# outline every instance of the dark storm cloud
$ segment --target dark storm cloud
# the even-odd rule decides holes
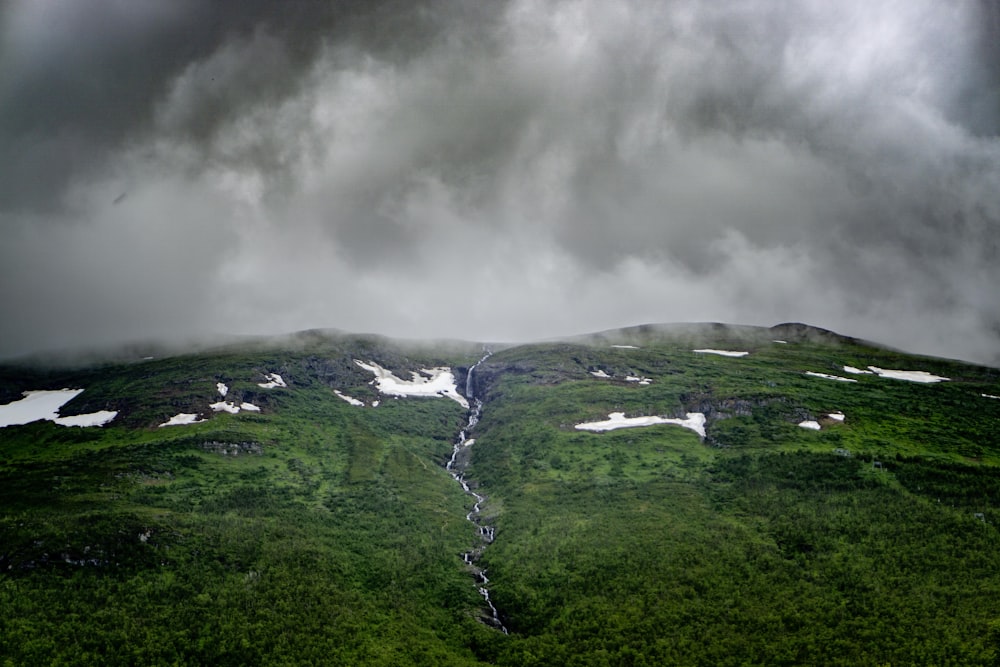
[[[0,158],[13,174],[0,184],[0,307],[16,314],[0,332],[8,351],[43,344],[208,330],[271,331],[318,326],[378,330],[392,334],[503,338],[551,335],[641,322],[712,319],[756,323],[799,320],[928,352],[997,361],[1000,322],[998,245],[1000,161],[1000,4],[986,0],[845,2],[744,0],[723,3],[579,0],[399,2],[251,2],[225,12],[218,3],[14,3],[3,14],[5,68],[0,76]]]
[[[0,183],[0,210],[51,208],[54,193],[85,171],[101,165],[126,141],[140,139],[152,128],[156,105],[179,76],[225,48],[236,58],[221,71],[213,71],[188,94],[198,95],[198,101],[180,109],[163,129],[176,139],[201,143],[248,106],[272,104],[295,91],[300,73],[312,63],[321,44],[335,40],[392,60],[407,59],[431,43],[440,31],[439,16],[424,3],[399,0],[274,2],[270,0],[245,0],[236,5],[193,0],[125,2],[106,0],[76,2],[15,0],[0,9],[0,58],[6,65],[0,69],[0,163],[15,166]]]

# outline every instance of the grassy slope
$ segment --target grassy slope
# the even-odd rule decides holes
[[[66,373],[9,371],[3,376],[10,391],[68,385],[87,388],[62,414],[114,407],[124,411],[111,426],[100,429],[65,428],[45,422],[0,430],[0,655],[17,664],[471,664],[470,637],[489,632],[473,619],[480,600],[458,555],[473,542],[473,527],[464,520],[465,497],[442,468],[465,411],[452,400],[384,400],[379,409],[352,407],[333,394],[333,387],[370,402],[375,396],[369,374],[351,364],[352,357],[372,358],[399,370],[467,360],[464,350],[411,360],[412,353],[379,341],[344,340],[292,352],[244,350]],[[216,381],[229,383],[230,397],[262,405],[263,413],[215,414],[206,423],[163,429],[155,426],[179,411],[209,413],[208,404],[217,400]],[[263,371],[281,373],[290,388],[260,389]],[[223,455],[212,449],[215,443],[250,443],[240,456]]]
[[[464,520],[467,499],[442,469],[464,414],[453,400],[388,399],[378,409],[351,407],[332,394],[333,387],[369,402],[376,396],[352,358],[370,358],[397,371],[442,364],[460,367],[476,360],[476,347],[402,348],[377,339],[314,338],[279,348],[247,348],[71,372],[12,369],[0,373],[0,400],[13,400],[23,389],[85,387],[63,413],[122,409],[120,418],[104,429],[65,428],[46,423],[0,429],[0,653],[16,664],[879,664],[982,664],[993,659],[1000,611],[998,436],[999,403],[978,394],[1000,394],[998,371],[878,349],[853,341],[747,329],[667,333],[645,328],[565,343],[517,347],[499,352],[480,368],[480,391],[488,395],[469,476],[481,482],[498,537],[485,553],[494,599],[513,635],[506,637],[475,622],[482,603],[458,554],[474,543],[473,527]],[[603,419],[611,411],[678,416],[691,409],[710,413],[708,441],[674,425],[596,434],[575,431],[573,423]],[[843,375],[841,364],[929,370],[956,381],[923,385],[867,376],[849,384],[803,376],[805,370]],[[177,412],[208,411],[218,380],[231,385],[231,396],[263,406],[262,414],[216,414],[205,424],[161,429],[155,426]],[[840,409],[848,420],[811,433],[794,424]],[[592,377],[597,368],[653,378],[650,387]],[[751,350],[749,358],[737,359],[692,354],[694,346]],[[283,374],[289,389],[260,390],[263,371]],[[215,452],[210,442],[252,443],[236,458]],[[611,343],[640,345],[640,350],[610,348]]]
[[[485,556],[494,584],[492,596],[517,636],[496,658],[500,664],[983,664],[995,658],[995,622],[1000,619],[999,480],[996,474],[1000,402],[979,396],[997,392],[997,371],[876,349],[853,342],[782,344],[720,333],[715,339],[677,342],[651,335],[513,350],[494,356],[485,370],[497,377],[477,437],[473,473],[497,499],[497,540]],[[603,419],[609,411],[676,416],[698,408],[732,415],[709,423],[709,447],[692,432],[671,425],[594,434],[573,430],[574,423]],[[934,371],[956,381],[926,386],[867,375],[849,384],[804,376],[804,370],[844,375],[842,364]],[[795,423],[839,409],[848,416],[844,424],[826,423],[821,433],[802,430]],[[753,352],[743,359],[692,354],[696,343]],[[648,387],[590,376],[598,367],[618,377],[637,373],[654,379]],[[611,342],[640,344],[641,350],[612,349]],[[885,472],[873,471],[872,459],[884,462]],[[833,453],[834,448],[852,451],[850,459]]]

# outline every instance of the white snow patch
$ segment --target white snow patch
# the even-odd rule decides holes
[[[228,402],[221,401],[210,405],[210,407],[217,412],[224,411],[234,415],[242,411],[260,412],[260,407],[248,402],[243,402],[239,405]]]
[[[227,385],[219,381],[216,385],[218,391],[221,396],[224,397],[228,394],[228,389]]]
[[[781,340],[772,340],[773,343],[782,344],[787,344],[787,341]]]
[[[692,352],[707,354],[712,354],[730,357],[741,357],[746,356],[750,353],[746,351],[731,351],[711,349],[697,349]]]
[[[365,406],[363,402],[354,398],[344,394],[338,390],[334,390],[334,393],[340,398],[346,402],[353,406],[361,407]]]
[[[159,425],[159,427],[194,424],[207,421],[203,419],[198,419],[198,414],[180,413],[170,418],[167,422],[165,422]]]
[[[211,404],[210,406],[214,411],[218,412],[223,411],[227,412],[231,414],[236,414],[240,411],[240,407],[232,403],[222,401],[215,403]]]
[[[0,407],[0,426],[20,425],[42,420],[53,420],[58,418],[58,411],[60,407],[82,392],[82,389],[64,389],[60,390],[23,391],[23,398]]]
[[[872,374],[871,371],[859,369],[855,367],[851,366],[843,366],[843,371],[854,374]]]
[[[983,393],[981,396],[987,398],[1000,400],[1000,396]]]
[[[450,368],[446,367],[441,367],[429,369],[422,369],[418,372],[411,372],[412,379],[408,381],[396,377],[393,373],[373,362],[365,363],[359,360],[354,360],[358,366],[376,375],[375,382],[380,392],[387,395],[398,396],[422,396],[429,397],[444,396],[454,400],[468,410],[469,405],[466,399],[457,392],[456,380]]]
[[[596,377],[601,378],[609,378],[613,377],[604,371],[605,370],[600,369],[597,371],[591,371],[590,374]]]
[[[0,406],[0,427],[26,424],[36,421],[47,420],[63,426],[76,426],[81,427],[102,426],[112,421],[117,415],[118,411],[100,411],[86,414],[63,416],[58,415],[59,409],[73,398],[82,393],[84,389],[63,389],[57,390],[28,391],[23,393],[24,398],[5,405]]]
[[[845,382],[857,382],[857,380],[846,378],[839,376],[808,371],[804,375]]]
[[[819,431],[821,428],[820,424],[816,421],[812,420],[807,420],[799,423],[798,426],[806,429]]]
[[[844,414],[840,412],[835,412],[833,413],[828,413],[828,417],[833,420],[841,422],[844,422],[845,418]]]
[[[380,401],[378,400],[376,400],[372,402],[371,406],[373,407],[377,407],[380,405]]]
[[[625,378],[627,382],[635,382],[643,386],[647,386],[651,383],[651,379],[649,378],[634,376],[629,375]]]
[[[642,427],[663,424],[669,424],[678,425],[694,431],[704,438],[706,434],[704,427],[706,420],[704,413],[687,413],[685,419],[667,418],[656,416],[647,416],[626,418],[624,412],[611,412],[608,420],[597,422],[588,422],[575,425],[575,429],[596,432],[604,432],[624,428]]]
[[[281,376],[275,373],[265,374],[265,378],[269,381],[266,383],[258,383],[258,386],[269,389],[279,387],[283,388],[287,387]]]
[[[951,380],[948,378],[935,375],[925,371],[912,371],[885,369],[872,366],[868,366],[869,369],[880,377],[885,377],[921,383],[934,383]]]
[[[612,348],[621,349],[640,349],[639,347],[632,345],[611,345]]]
[[[63,426],[92,427],[99,427],[111,422],[117,415],[118,411],[97,411],[99,412],[54,418],[52,421]]]

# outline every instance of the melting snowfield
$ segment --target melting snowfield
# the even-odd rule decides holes
[[[365,406],[363,402],[348,395],[344,394],[338,390],[334,390],[335,395],[343,400],[353,406],[361,407]]]
[[[822,427],[818,421],[814,420],[806,420],[798,423],[798,426],[805,429],[819,431]],[[838,422],[844,422],[846,416],[841,412],[826,413],[826,417],[830,420]]]
[[[936,383],[942,381],[947,381],[951,379],[935,375],[925,371],[910,371],[886,369],[870,366],[868,368],[880,377],[884,377],[922,383]]]
[[[704,427],[706,420],[704,413],[687,413],[685,419],[667,418],[656,416],[649,416],[626,418],[624,412],[611,412],[607,421],[582,423],[575,426],[576,430],[583,430],[595,432],[604,432],[618,429],[650,426],[664,424],[671,424],[680,426],[694,431],[704,438],[706,434]]]
[[[641,349],[636,346],[632,345],[612,345],[609,347],[613,348],[618,349]]]
[[[808,371],[803,374],[808,376],[815,377],[844,382],[857,382],[857,380],[846,378],[839,376]]]
[[[117,415],[117,411],[99,411],[97,412],[72,416],[58,417],[52,420],[54,422],[60,425],[65,426],[90,427],[101,426],[111,422]]]
[[[231,414],[236,414],[240,411],[240,407],[235,405],[235,404],[222,401],[215,403],[211,404],[210,406],[214,411],[218,412],[223,411],[228,412]]]
[[[221,396],[224,397],[228,394],[228,386],[222,382],[218,382],[216,385],[218,391]]]
[[[281,376],[275,373],[265,374],[265,378],[269,381],[265,383],[258,383],[258,386],[269,389],[280,387],[285,388],[287,385]]]
[[[746,356],[750,353],[746,351],[732,351],[712,349],[697,349],[692,351],[695,353],[708,354],[712,354],[729,357],[742,357]]]
[[[613,377],[604,371],[604,370],[600,369],[596,371],[590,371],[590,374],[596,377],[601,378],[609,378]]]
[[[393,373],[373,362],[366,363],[355,359],[355,364],[375,375],[375,382],[380,392],[387,395],[398,396],[412,396],[431,397],[444,396],[456,401],[466,409],[470,409],[466,399],[457,392],[456,379],[450,368],[446,367],[427,369],[422,369],[418,372],[411,372],[412,379],[408,381],[397,377]]]
[[[209,405],[216,412],[224,411],[233,414],[238,414],[241,410],[246,411],[259,412],[261,408],[251,403],[243,402],[239,405],[229,402],[222,401]]]
[[[170,418],[167,422],[165,422],[159,425],[160,427],[195,424],[207,421],[203,419],[198,419],[198,414],[186,413],[180,413]]]
[[[844,371],[853,374],[874,374],[880,377],[883,377],[921,383],[934,383],[951,380],[949,378],[935,375],[925,371],[913,371],[889,369],[884,369],[873,366],[868,366],[868,370],[864,370],[851,366],[843,366]]]
[[[26,391],[22,399],[0,406],[0,427],[28,424],[37,421],[47,420],[65,426],[104,426],[117,416],[117,411],[101,411],[93,413],[70,416],[61,416],[57,413],[61,407],[83,392],[83,388],[54,390]]]

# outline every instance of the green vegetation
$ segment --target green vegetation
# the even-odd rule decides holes
[[[460,375],[478,358],[478,345],[405,346],[380,339],[311,335],[292,341],[81,369],[9,367],[0,369],[0,404],[31,388],[86,388],[62,413],[120,409],[119,418],[104,428],[68,428],[45,422],[0,429],[0,656],[10,664],[734,665],[993,664],[1000,656],[1000,399],[1000,371],[950,361],[916,357],[801,327],[768,330],[722,327],[707,330],[638,328],[569,342],[502,349],[479,367],[474,381],[486,402],[467,474],[488,497],[483,510],[497,535],[478,563],[489,570],[490,594],[511,634],[506,636],[480,622],[485,606],[461,554],[476,544],[475,527],[464,519],[470,502],[443,468],[466,415],[454,400],[384,398],[378,408],[349,406],[333,388],[370,403],[378,394],[352,359],[371,359],[397,372],[450,364]],[[574,430],[576,423],[605,419],[610,411],[674,417],[701,411],[709,416],[707,439],[675,425],[592,433]],[[842,365],[928,370],[953,380],[927,385],[859,374],[851,384],[805,376],[805,370],[844,376]],[[212,414],[219,380],[230,386],[230,398],[259,404],[262,413]],[[212,416],[201,425],[156,427],[178,411]],[[745,359],[694,354],[696,347],[749,350]],[[289,388],[258,388],[267,372],[281,373]],[[818,433],[796,426],[805,418],[822,421]],[[649,387],[623,380],[627,374],[652,378]],[[843,424],[824,417],[836,410],[847,415]]]

